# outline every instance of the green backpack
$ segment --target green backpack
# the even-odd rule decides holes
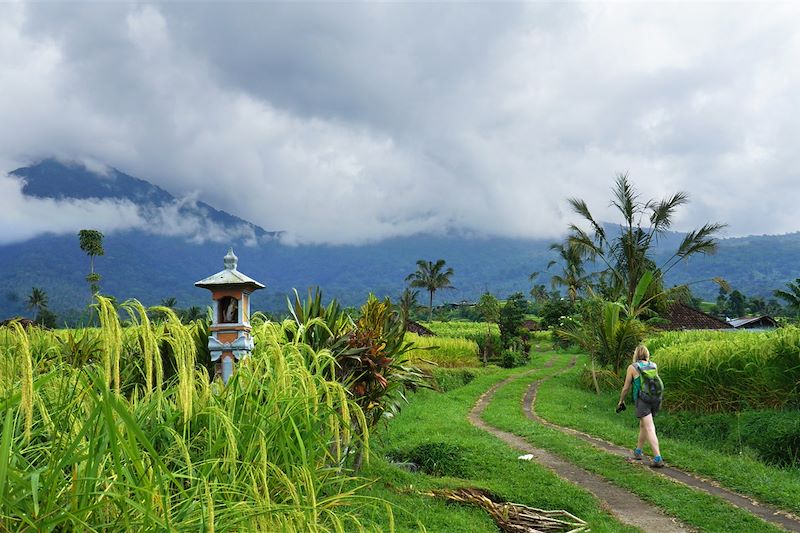
[[[634,365],[640,376],[640,383],[641,387],[639,391],[639,397],[645,401],[651,403],[661,401],[663,394],[664,385],[658,374],[655,363],[649,362],[644,363],[638,362]]]

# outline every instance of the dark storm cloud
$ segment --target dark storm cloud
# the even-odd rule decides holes
[[[793,231],[800,118],[793,101],[800,84],[798,10],[790,5],[599,4],[181,3],[161,4],[0,4],[0,83],[7,95],[0,102],[0,162],[4,171],[43,156],[101,161],[150,180],[178,195],[191,194],[270,229],[285,229],[295,241],[354,242],[425,231],[459,230],[518,236],[555,236],[566,227],[565,197],[584,196],[600,217],[607,217],[608,190],[615,173],[627,169],[646,196],[660,196],[685,188],[694,200],[679,216],[685,228],[711,219],[731,222],[731,234]],[[759,202],[752,202],[752,183],[759,183]],[[25,224],[21,219],[0,219],[4,224]]]

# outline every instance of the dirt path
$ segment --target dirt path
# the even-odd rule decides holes
[[[642,500],[637,496],[608,482],[603,478],[573,465],[546,450],[534,447],[524,439],[511,433],[503,431],[488,425],[481,419],[481,415],[498,389],[509,382],[531,374],[534,370],[508,378],[496,384],[482,394],[469,414],[469,421],[475,426],[494,435],[516,449],[532,454],[536,462],[548,468],[561,477],[580,486],[593,494],[602,503],[603,507],[624,523],[641,529],[649,533],[686,532],[692,529],[672,518],[667,516],[658,508]],[[551,367],[556,357],[546,363],[544,367]]]
[[[721,487],[714,482],[696,477],[688,473],[670,466],[652,472],[662,475],[691,487],[701,490],[723,499],[735,506],[743,509],[771,523],[793,532],[800,532],[800,518],[770,505],[761,503],[750,498]],[[542,380],[538,380],[530,385],[523,400],[523,409],[527,417],[532,420],[548,427],[579,438],[607,452],[623,457],[629,457],[631,452],[629,449],[619,446],[574,429],[556,425],[539,417],[535,412],[534,407],[539,384]],[[574,365],[574,358],[569,367],[562,371],[566,371]]]

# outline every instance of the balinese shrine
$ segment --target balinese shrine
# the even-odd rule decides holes
[[[264,288],[266,286],[237,271],[238,259],[231,248],[224,258],[225,269],[218,273],[195,283],[197,287],[209,289],[212,293],[213,307],[213,317],[208,345],[212,361],[216,362],[216,372],[226,384],[233,373],[237,362],[248,356],[253,348],[253,340],[251,335],[250,314],[250,295],[256,290]]]

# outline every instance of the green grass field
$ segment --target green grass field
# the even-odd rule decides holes
[[[363,475],[376,479],[367,492],[371,495],[389,500],[395,508],[395,522],[398,531],[418,531],[420,522],[431,532],[444,533],[452,532],[497,533],[497,527],[483,510],[472,507],[450,504],[417,493],[436,488],[481,487],[500,495],[506,500],[546,509],[564,509],[589,522],[593,532],[631,532],[636,530],[623,525],[599,507],[597,501],[591,494],[559,478],[546,469],[534,463],[518,460],[519,453],[492,436],[470,425],[466,417],[479,396],[494,383],[514,373],[541,366],[550,356],[536,353],[527,369],[489,369],[468,383],[447,392],[421,391],[411,397],[410,402],[397,417],[389,423],[388,430],[374,447],[375,456]],[[396,455],[425,443],[444,443],[463,449],[463,463],[459,466],[463,477],[441,477],[403,471],[390,465],[385,456]],[[535,375],[548,375],[564,365],[566,360],[551,369],[540,369]]]
[[[491,424],[524,437],[535,445],[548,449],[573,463],[597,474],[653,503],[679,519],[704,531],[748,532],[757,531],[781,531],[746,512],[738,509],[717,498],[655,475],[640,465],[628,465],[623,459],[601,451],[576,438],[529,421],[522,412],[520,406],[521,399],[532,379],[526,378],[514,382],[500,389],[484,414],[484,419]],[[577,369],[543,382],[539,390],[536,412],[553,422],[578,429],[623,445],[634,443],[638,431],[634,417],[627,414],[615,415],[613,408],[617,404],[612,394],[599,397],[575,387]],[[741,479],[759,475],[751,484],[766,483],[771,491],[782,491],[781,496],[774,495],[770,500],[794,511],[798,505],[796,495],[799,488],[790,475],[778,482],[768,481],[762,476],[781,472],[748,462],[740,464],[717,455],[703,455],[703,450],[686,445],[693,453],[704,457],[706,463],[719,465],[712,470],[717,480],[723,469],[731,469],[729,474]],[[677,466],[689,468],[683,461],[687,448],[677,452],[673,442],[666,440],[662,442],[662,454]]]
[[[769,465],[747,454],[727,454],[709,448],[701,442],[670,438],[660,434],[659,438],[664,458],[676,466],[696,473],[703,477],[711,478],[734,490],[751,495],[765,502],[772,503],[795,513],[800,513],[800,468],[794,467],[781,468]],[[565,374],[544,382],[540,387],[536,411],[544,418],[557,424],[578,429],[623,446],[633,447],[638,425],[635,417],[629,414],[630,410],[618,415],[613,411],[619,396],[619,391],[609,391],[598,396],[577,385],[577,376],[583,364],[587,364],[587,358],[583,357],[576,368]],[[666,387],[671,385],[667,380]]]

